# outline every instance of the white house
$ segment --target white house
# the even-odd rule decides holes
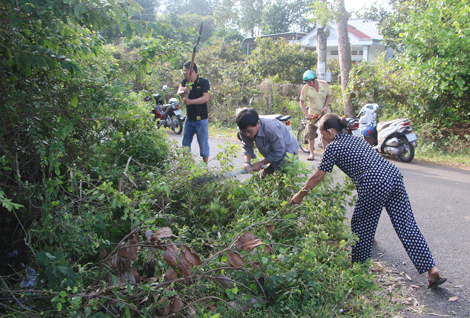
[[[361,19],[350,19],[348,22],[348,27],[352,58],[354,64],[364,60],[372,62],[386,51],[385,59],[393,57],[393,50],[382,43],[383,37],[378,33],[378,29],[375,22],[366,22]],[[279,38],[283,38],[292,43],[300,43],[303,48],[315,51],[317,46],[317,29],[306,34],[294,32],[261,36],[262,37]],[[338,58],[338,44],[336,30],[336,26],[332,24],[324,30],[329,34],[326,42],[327,58]],[[256,46],[255,38],[245,38],[241,44],[242,48],[249,54]]]
[[[366,22],[361,19],[350,19],[348,22],[349,37],[353,63],[356,63],[362,61],[368,61],[372,62],[385,52],[385,59],[391,58],[393,54],[393,50],[383,43],[383,36],[378,33],[378,30],[375,22]],[[324,47],[327,51],[327,58],[338,58],[338,43],[336,30],[336,26],[333,24],[325,28],[325,33],[329,35],[326,42],[326,48],[324,43],[320,43],[320,50]],[[304,36],[299,40],[291,42],[301,44],[303,48],[315,51],[317,47],[317,30],[314,30]]]

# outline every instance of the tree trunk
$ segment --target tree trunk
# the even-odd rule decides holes
[[[348,34],[348,21],[351,14],[346,11],[344,4],[344,0],[335,0],[335,4],[336,8],[339,13],[336,17],[336,24],[338,45],[339,55],[339,61],[341,73],[341,82],[345,116],[350,117],[355,117],[356,107],[352,103],[351,99],[351,95],[345,93],[348,86],[349,80],[349,74],[352,67],[351,52],[350,44]]]
[[[317,78],[321,80],[326,80],[326,73],[327,51],[327,37],[324,31],[324,26],[320,26],[317,30],[317,45],[316,49],[318,58],[317,63]]]

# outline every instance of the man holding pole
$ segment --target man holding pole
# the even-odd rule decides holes
[[[190,148],[195,133],[196,135],[200,151],[200,155],[205,163],[208,164],[209,155],[210,151],[208,139],[209,139],[208,128],[208,112],[207,103],[210,98],[210,85],[208,80],[199,76],[198,73],[196,63],[189,61],[183,64],[183,75],[184,77],[180,84],[177,94],[183,97],[183,102],[187,107],[187,118],[184,123],[182,146]],[[193,83],[189,88],[188,83]],[[192,70],[191,69],[191,64],[193,65]]]

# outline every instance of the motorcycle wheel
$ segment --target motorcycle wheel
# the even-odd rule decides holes
[[[413,160],[414,156],[414,148],[407,138],[403,136],[402,135],[399,139],[401,144],[405,149],[405,153],[398,155],[399,160],[403,162],[410,162]]]
[[[302,127],[298,130],[297,135],[297,141],[299,142],[300,148],[304,153],[310,153],[309,145],[307,142],[305,145],[304,141],[304,137],[305,127]]]
[[[170,119],[171,119],[172,125],[172,130],[177,134],[181,134],[183,129],[183,124],[182,120],[178,118],[174,115],[172,115]]]

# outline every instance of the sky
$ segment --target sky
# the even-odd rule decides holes
[[[357,11],[359,10],[365,5],[369,6],[375,2],[377,1],[375,0],[344,0],[346,9],[348,12],[353,11]],[[382,0],[381,2],[380,0],[376,2],[383,3],[387,1]]]

